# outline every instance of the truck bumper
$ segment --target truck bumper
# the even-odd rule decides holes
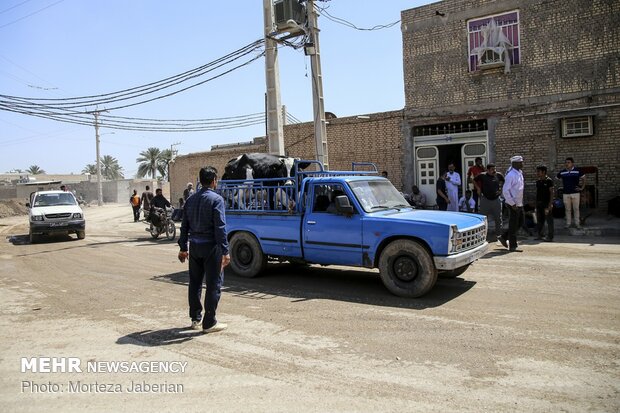
[[[85,220],[72,220],[70,221],[59,222],[37,223],[30,223],[30,232],[33,234],[41,235],[59,233],[76,232],[85,230]]]
[[[443,257],[434,257],[434,260],[437,270],[453,270],[467,265],[478,259],[486,254],[488,250],[488,242],[485,243],[473,249],[465,251],[461,253]]]

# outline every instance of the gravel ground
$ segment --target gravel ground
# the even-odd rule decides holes
[[[616,412],[620,410],[620,238],[557,236],[555,244],[524,240],[521,253],[506,253],[498,244],[458,279],[440,281],[427,296],[413,300],[391,296],[381,284],[377,271],[353,268],[270,266],[265,276],[250,281],[227,273],[218,318],[230,325],[226,332],[204,335],[187,329],[187,266],[176,261],[176,243],[150,239],[143,223],[133,223],[130,207],[122,205],[86,208],[87,232],[85,241],[61,236],[31,246],[25,215],[0,219],[0,275],[0,404],[6,412],[188,411],[275,412],[304,411],[381,412],[534,411],[595,411]],[[183,372],[21,372],[21,359],[41,356],[78,358],[83,368],[90,361],[187,363]],[[150,385],[137,390],[134,383]]]

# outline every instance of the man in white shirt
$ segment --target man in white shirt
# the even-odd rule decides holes
[[[502,193],[505,200],[505,206],[508,210],[509,214],[509,223],[508,230],[503,233],[498,239],[502,245],[512,251],[517,250],[517,239],[516,235],[518,230],[523,224],[523,207],[524,179],[522,171],[523,164],[523,160],[522,156],[514,156],[510,159],[511,166],[505,176],[505,182],[503,186]]]
[[[448,165],[448,172],[445,179],[446,183],[447,190],[447,194],[450,201],[448,205],[448,211],[458,211],[459,191],[459,187],[461,184],[461,178],[459,173],[455,171],[455,166],[453,162]]]

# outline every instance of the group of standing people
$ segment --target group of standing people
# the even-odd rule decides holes
[[[517,230],[523,226],[524,214],[524,195],[525,183],[523,173],[523,157],[518,155],[510,159],[511,165],[505,176],[497,172],[495,164],[487,164],[485,172],[481,158],[476,158],[475,163],[468,171],[468,182],[473,183],[474,191],[467,190],[464,196],[456,203],[461,182],[460,175],[456,172],[454,163],[449,164],[447,171],[442,174],[436,183],[437,203],[440,210],[478,212],[493,220],[498,241],[511,251],[517,250]],[[553,241],[554,234],[553,203],[555,196],[555,187],[553,179],[548,176],[547,166],[539,165],[536,169],[536,211],[538,240]],[[584,173],[574,165],[574,158],[568,157],[565,161],[565,168],[557,174],[557,178],[562,180],[563,188],[563,199],[566,215],[566,228],[571,227],[571,220],[576,228],[580,228],[580,194],[585,187]],[[504,230],[502,223],[502,206],[508,213],[508,226]]]
[[[129,202],[132,208],[134,222],[138,222],[140,219],[140,210],[144,210],[144,218],[148,220],[148,217],[152,208],[162,208],[171,207],[170,203],[163,195],[162,188],[157,188],[154,195],[149,185],[146,185],[145,190],[141,195],[138,195],[137,190],[134,189],[132,194],[129,199]],[[192,183],[188,183],[186,189],[184,190],[183,197],[179,199],[179,207],[173,211],[172,219],[176,221],[182,219],[185,201],[192,195],[195,193]]]

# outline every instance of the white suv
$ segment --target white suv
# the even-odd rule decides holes
[[[75,196],[70,192],[56,191],[41,191],[31,194],[31,202],[26,205],[29,207],[29,215],[30,229],[29,234],[31,243],[36,242],[40,235],[64,233],[64,234],[75,233],[78,239],[85,239],[85,221],[83,212],[77,202]]]

